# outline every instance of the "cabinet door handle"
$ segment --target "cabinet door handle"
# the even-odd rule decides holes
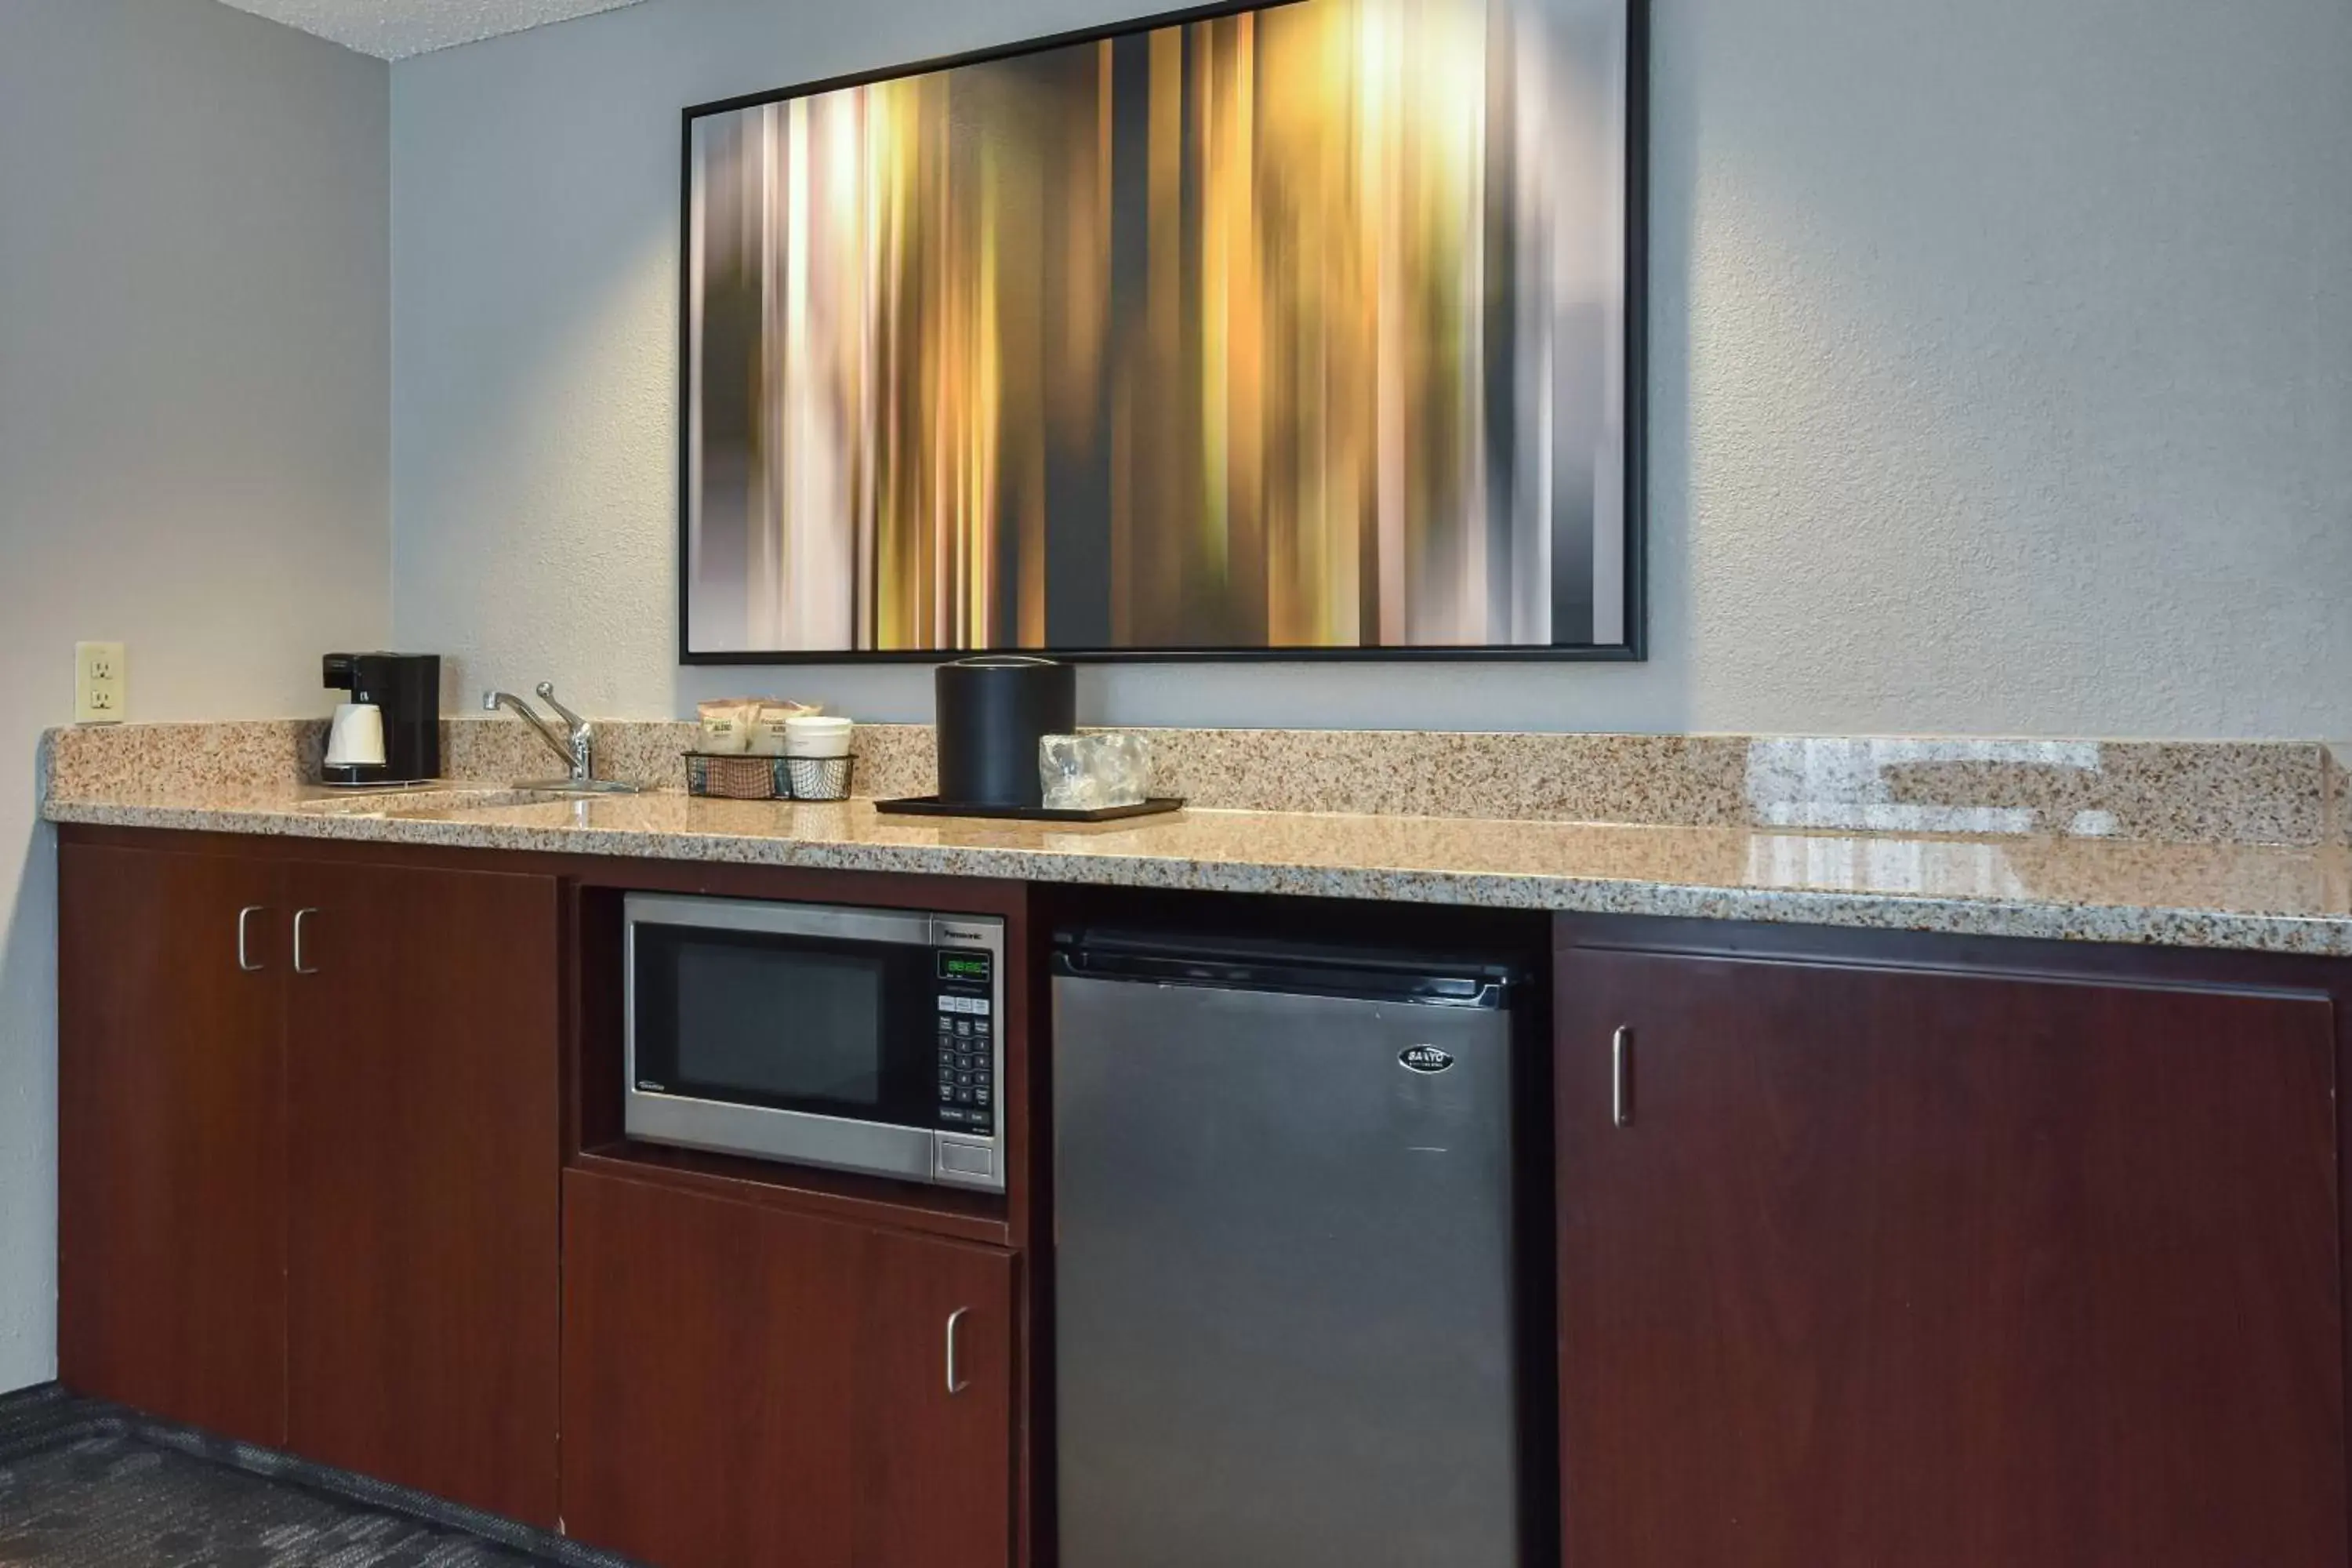
[[[957,1309],[949,1315],[946,1323],[946,1391],[951,1396],[959,1394],[970,1384],[958,1377],[958,1328],[961,1321],[972,1310],[967,1307]]]
[[[1632,1056],[1634,1039],[1633,1031],[1630,1026],[1619,1026],[1613,1033],[1612,1043],[1612,1111],[1613,1126],[1622,1129],[1633,1125],[1633,1104],[1631,1091]]]
[[[304,908],[295,913],[292,930],[292,970],[298,975],[311,975],[319,973],[316,967],[307,966],[304,955],[306,923],[309,918],[320,912],[316,908]]]
[[[266,906],[247,906],[239,910],[236,925],[236,959],[238,970],[245,973],[258,973],[266,966],[251,960],[249,946],[249,923],[253,916],[266,912]]]

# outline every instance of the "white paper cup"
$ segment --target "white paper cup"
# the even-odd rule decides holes
[[[382,711],[375,704],[339,704],[332,718],[325,763],[332,766],[382,766],[386,761]]]
[[[848,719],[831,716],[804,716],[789,719],[785,726],[784,754],[789,758],[819,759],[841,758],[849,755],[854,723]]]

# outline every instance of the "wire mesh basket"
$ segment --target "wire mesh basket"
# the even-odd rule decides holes
[[[696,796],[744,800],[789,799],[791,789],[782,757],[688,752],[685,757],[688,795]]]
[[[688,794],[693,796],[740,800],[777,800],[838,801],[847,798],[855,758],[814,758],[689,752],[684,754]]]
[[[830,758],[785,757],[788,786],[793,798],[809,801],[838,801],[847,797],[854,758],[845,756]]]

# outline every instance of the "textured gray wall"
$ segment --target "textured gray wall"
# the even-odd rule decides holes
[[[1646,667],[1132,668],[1090,676],[1089,716],[1131,722],[2242,736],[2352,734],[2352,7],[2338,0],[1656,0],[1652,374],[1654,660]],[[593,710],[652,716],[727,689],[789,688],[879,719],[928,713],[920,670],[680,671],[673,666],[674,285],[678,110],[688,103],[1162,8],[1096,0],[862,0],[854,5],[653,0],[631,9],[395,67],[395,619],[401,639],[460,656],[455,686],[554,677]]]
[[[54,849],[34,814],[33,760],[39,730],[71,720],[72,642],[112,637],[129,643],[131,716],[154,719],[320,712],[317,656],[340,645],[373,646],[388,630],[388,89],[385,66],[203,0],[5,0],[0,6],[0,746],[13,761],[13,787],[0,793],[0,1391],[47,1379],[55,1369]]]

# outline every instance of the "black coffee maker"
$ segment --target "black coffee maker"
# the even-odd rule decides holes
[[[349,691],[351,700],[338,707],[321,776],[326,784],[341,787],[422,783],[440,773],[440,656],[379,653],[329,653],[323,659],[323,683],[329,689]]]

